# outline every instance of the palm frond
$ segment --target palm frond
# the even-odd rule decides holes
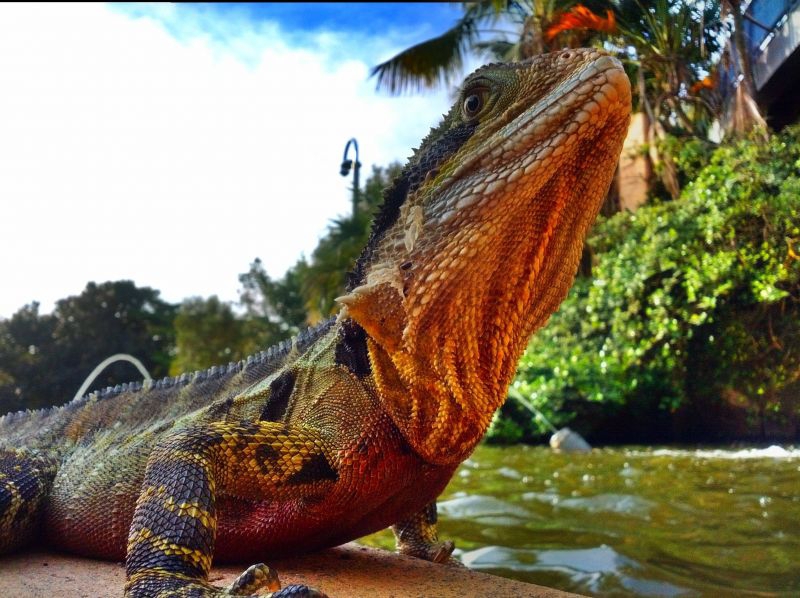
[[[507,40],[499,39],[495,39],[483,42],[478,42],[474,45],[474,49],[487,54],[494,60],[505,61],[511,61],[515,59],[515,53],[519,44]]]
[[[471,16],[466,15],[450,29],[441,35],[412,46],[373,68],[369,76],[377,76],[377,88],[387,90],[392,94],[398,94],[408,90],[417,91],[424,87],[431,88],[450,83],[454,73],[458,72],[471,45],[477,41],[477,33],[475,21]]]

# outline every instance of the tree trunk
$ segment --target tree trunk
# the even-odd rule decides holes
[[[724,0],[724,4],[732,14],[734,26],[732,34],[734,70],[741,76],[726,119],[726,129],[736,134],[744,134],[753,129],[760,129],[767,137],[767,126],[763,113],[756,100],[756,88],[751,66],[751,62],[745,44],[742,13],[740,0]]]

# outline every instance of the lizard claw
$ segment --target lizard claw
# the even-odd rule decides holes
[[[261,562],[251,566],[244,572],[227,588],[227,592],[234,595],[251,594],[263,588],[265,588],[272,592],[276,592],[281,589],[281,585],[277,573]]]
[[[446,541],[435,545],[431,546],[430,553],[431,555],[429,560],[435,563],[444,563],[448,561],[455,548],[455,545],[453,541]]]
[[[271,592],[263,598],[328,598],[325,594],[316,589],[305,585],[291,584],[282,588],[276,571],[261,563],[259,563],[250,567],[243,573],[227,588],[227,592],[233,595],[251,595],[263,588]]]

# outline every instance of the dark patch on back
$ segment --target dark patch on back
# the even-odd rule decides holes
[[[359,378],[363,378],[371,373],[371,367],[368,353],[366,332],[358,323],[352,320],[346,320],[340,329],[339,338],[335,348],[335,363],[346,367]]]
[[[208,414],[215,419],[225,419],[234,403],[233,397],[230,397],[220,402],[216,402],[209,406],[208,410]]]
[[[295,376],[294,372],[290,370],[286,370],[271,382],[270,387],[270,395],[262,411],[260,418],[261,421],[273,421],[277,422],[282,420],[286,412],[291,394],[294,388],[295,380]]]
[[[471,121],[446,129],[446,124],[434,129],[421,146],[421,152],[414,156],[401,173],[384,192],[384,201],[373,222],[370,237],[366,246],[356,262],[354,270],[348,274],[347,291],[352,290],[363,283],[366,269],[380,240],[388,229],[397,221],[401,207],[408,196],[419,188],[430,171],[438,169],[441,164],[452,155],[472,136],[479,122]]]
[[[307,462],[302,467],[299,471],[291,476],[287,481],[288,484],[297,485],[307,484],[327,480],[335,481],[339,479],[337,472],[333,470],[325,456],[323,454],[317,453]]]

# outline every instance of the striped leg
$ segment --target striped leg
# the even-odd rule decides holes
[[[262,564],[251,567],[230,587],[224,590],[210,585],[207,580],[213,554],[217,523],[216,502],[218,493],[228,493],[245,498],[265,500],[282,496],[301,496],[321,492],[337,477],[318,431],[307,428],[288,427],[279,422],[213,423],[181,430],[160,442],[150,456],[130,531],[128,544],[126,597],[174,596],[211,597],[248,594],[262,588],[278,590],[277,576]],[[324,596],[304,586],[290,586],[273,594],[273,598]]]
[[[454,545],[452,541],[439,542],[437,528],[437,510],[435,501],[430,503],[423,509],[392,526],[392,530],[395,536],[397,549],[399,553],[438,563],[453,561],[450,557],[454,549]]]
[[[56,460],[35,452],[22,449],[0,449],[0,554],[11,552],[24,546],[37,535],[41,519],[41,507],[50,488],[57,469]]]

